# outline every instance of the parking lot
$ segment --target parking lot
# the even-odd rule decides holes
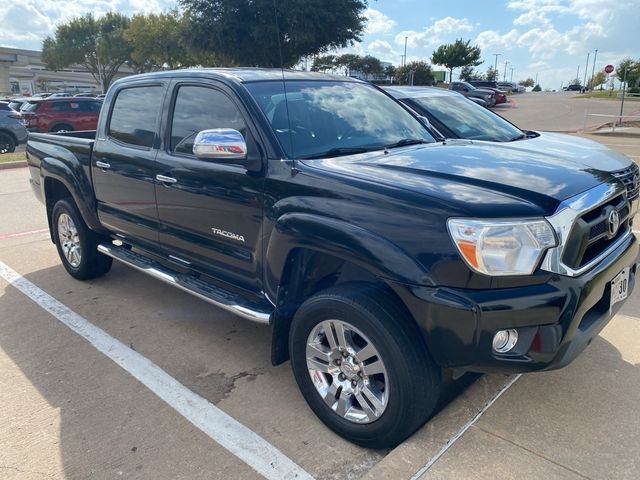
[[[458,478],[640,478],[640,418],[636,414],[640,388],[640,295],[638,291],[577,361],[560,371],[519,376],[486,375],[479,378],[467,376],[450,386],[452,399],[416,434],[392,451],[375,451],[356,447],[331,432],[310,411],[299,392],[288,365],[270,366],[270,328],[250,323],[117,263],[105,278],[80,283],[67,275],[48,236],[45,213],[29,189],[27,168],[0,171],[0,385],[0,446],[0,478],[146,478],[150,479],[207,478],[315,478],[319,479]],[[637,159],[639,138],[592,137]]]

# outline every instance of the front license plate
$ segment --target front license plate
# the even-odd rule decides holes
[[[616,303],[621,301],[627,298],[628,293],[629,281],[629,276],[630,268],[626,266],[611,282],[611,294],[610,305],[611,307]]]

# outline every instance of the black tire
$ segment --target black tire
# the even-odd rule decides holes
[[[86,280],[102,276],[110,270],[112,263],[112,258],[104,255],[97,251],[97,246],[107,239],[89,229],[86,225],[72,199],[62,199],[55,204],[52,213],[52,222],[51,226],[56,246],[63,265],[69,274],[75,278],[81,280]],[[72,221],[77,232],[77,242],[80,247],[80,258],[77,265],[73,265],[69,260],[64,253],[58,225],[59,219],[63,214],[67,215]]]
[[[16,146],[16,142],[12,135],[8,133],[4,132],[0,132],[0,154],[9,153],[14,153]]]
[[[433,412],[440,395],[441,385],[441,371],[431,358],[417,326],[401,306],[391,299],[390,295],[374,285],[355,283],[333,287],[321,292],[304,302],[295,315],[290,331],[289,344],[293,372],[301,392],[312,410],[328,427],[343,437],[359,445],[370,448],[391,448],[403,441],[424,423]],[[381,415],[372,422],[364,424],[349,420],[340,415],[325,403],[311,378],[306,359],[307,342],[311,333],[322,322],[330,319],[344,321],[355,327],[367,337],[378,351],[380,359],[384,362],[389,385],[386,407]]]
[[[74,131],[74,129],[71,125],[65,124],[57,124],[51,128],[49,132],[67,132]]]

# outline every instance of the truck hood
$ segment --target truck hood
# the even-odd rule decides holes
[[[571,160],[590,168],[594,168],[608,172],[620,170],[627,168],[632,164],[632,160],[626,156],[614,151],[603,145],[592,140],[564,134],[548,132],[537,132],[539,136],[516,141],[510,144],[514,148],[522,151],[535,152],[544,152],[559,158]]]
[[[566,199],[612,179],[607,173],[563,157],[513,147],[509,144],[474,142],[467,140],[449,140],[445,143],[429,144],[391,150],[318,160],[305,160],[303,164],[352,177],[358,177],[369,182],[381,183],[397,189],[408,190],[437,198],[450,205],[456,204],[468,212],[492,212],[495,216],[495,206],[512,206],[503,210],[504,214],[549,214],[555,211],[559,203]]]

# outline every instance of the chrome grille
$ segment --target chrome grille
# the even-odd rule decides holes
[[[591,210],[577,217],[568,236],[562,258],[564,264],[573,269],[579,269],[596,258],[625,235],[629,228],[630,213],[629,204],[624,194],[621,194]],[[609,217],[612,211],[617,211],[619,220],[619,226],[613,235],[609,229]]]
[[[634,200],[640,195],[640,169],[637,164],[633,163],[630,167],[622,170],[612,172],[613,176],[622,181],[627,190],[627,196],[630,201]]]

